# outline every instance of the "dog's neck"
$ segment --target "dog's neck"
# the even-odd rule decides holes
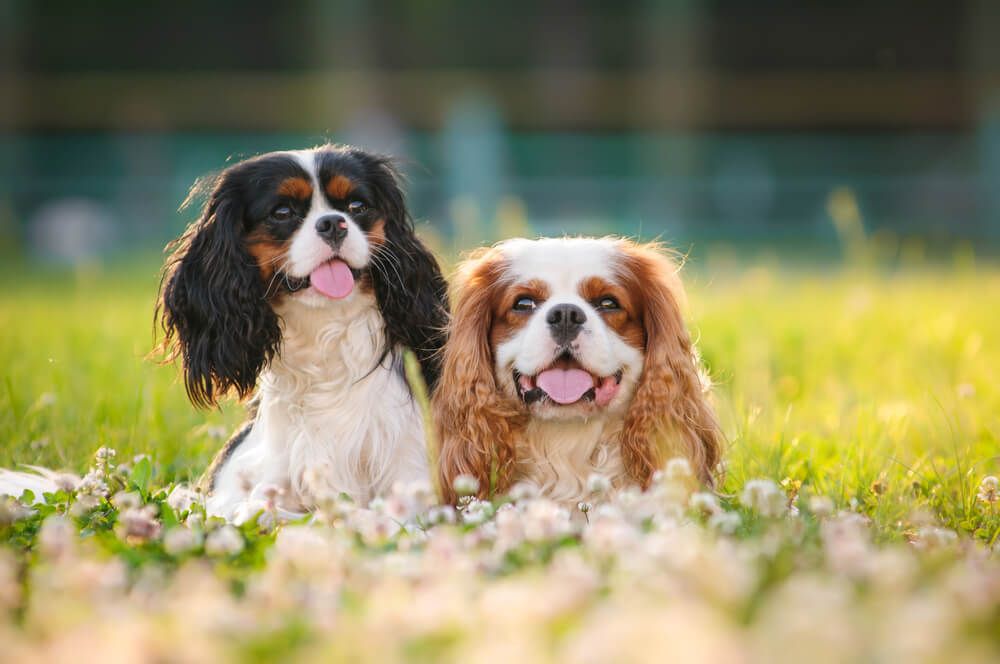
[[[599,417],[573,420],[551,420],[531,419],[521,435],[518,446],[518,478],[536,486],[542,494],[558,502],[574,502],[586,494],[586,481],[592,473],[603,475],[617,487],[625,483],[626,476],[618,444],[618,436],[622,426],[622,416],[614,414],[607,414]]]
[[[311,306],[298,302],[281,303],[275,308],[281,320],[282,338],[280,348],[262,377],[261,388],[263,392],[271,392],[270,387],[277,388],[280,393],[301,393],[309,391],[318,385],[332,387],[334,383],[348,385],[361,379],[373,369],[384,348],[383,321],[372,294],[357,293],[347,300],[320,306]]]

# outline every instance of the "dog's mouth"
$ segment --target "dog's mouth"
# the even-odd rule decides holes
[[[600,376],[588,371],[576,359],[564,354],[549,367],[532,376],[513,370],[513,379],[520,397],[525,404],[530,405],[546,402],[561,406],[583,403],[593,403],[599,406],[605,406],[612,400],[619,390],[623,374],[622,368],[610,375]]]
[[[303,277],[294,277],[284,274],[284,284],[290,293],[295,293],[311,287],[320,294],[331,299],[342,299],[348,296],[353,291],[356,281],[361,277],[361,270],[352,267],[338,257],[324,262],[314,268],[310,275]]]

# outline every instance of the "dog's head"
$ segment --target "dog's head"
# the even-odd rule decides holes
[[[389,159],[349,147],[326,146],[304,151],[270,153],[235,164],[207,183],[211,191],[200,218],[175,243],[166,267],[158,312],[169,357],[183,359],[186,388],[192,401],[199,406],[213,405],[219,396],[233,389],[242,398],[252,391],[260,372],[279,347],[281,335],[276,305],[330,310],[331,316],[355,299],[372,292],[384,319],[388,350],[398,345],[410,346],[421,358],[426,380],[433,385],[437,374],[435,351],[440,347],[446,314],[444,281],[433,257],[415,236],[397,174]]]
[[[661,463],[664,447],[672,443],[690,458],[706,481],[719,456],[719,432],[697,366],[694,350],[679,308],[683,295],[675,264],[654,245],[642,245],[619,239],[570,238],[508,241],[475,255],[461,266],[454,288],[454,317],[436,404],[442,436],[442,470],[446,484],[460,473],[473,474],[486,487],[494,472],[502,491],[516,456],[515,437],[530,419],[554,422],[577,419],[621,418],[619,441],[627,472],[636,483],[645,486]]]

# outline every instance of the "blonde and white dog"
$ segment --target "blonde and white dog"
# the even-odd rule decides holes
[[[702,480],[710,484],[723,439],[707,395],[708,387],[681,312],[683,293],[675,264],[657,246],[610,238],[513,239],[476,253],[461,265],[453,287],[453,317],[434,406],[441,442],[441,479],[454,500],[453,481],[460,475],[471,475],[479,481],[480,493],[503,492],[519,481],[528,483],[553,500],[571,502],[585,498],[587,477],[596,472],[609,478],[614,486],[636,485],[646,488],[668,452],[686,455]]]

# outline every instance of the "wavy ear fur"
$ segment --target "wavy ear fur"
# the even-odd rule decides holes
[[[232,169],[220,176],[200,219],[187,228],[182,236],[170,246],[172,252],[166,263],[156,315],[164,335],[161,347],[167,361],[181,358],[187,395],[196,407],[211,407],[230,389],[243,399],[253,391],[258,376],[280,344],[280,329],[277,317],[266,299],[265,286],[255,261],[245,248],[243,210],[237,176]]]
[[[508,490],[515,460],[514,434],[526,424],[526,413],[503,397],[495,379],[493,355],[489,339],[493,315],[492,307],[495,288],[501,281],[505,264],[498,250],[490,249],[474,255],[461,266],[453,288],[454,311],[448,343],[444,349],[440,384],[432,400],[440,444],[439,470],[445,501],[456,501],[453,483],[458,474],[470,475],[478,480],[480,497],[490,495],[491,481],[495,479],[494,491]]]
[[[400,177],[389,158],[359,152],[356,156],[368,165],[368,178],[375,185],[378,208],[386,213],[384,243],[374,245],[371,270],[376,298],[385,323],[387,349],[401,345],[411,349],[419,360],[424,378],[430,390],[435,389],[440,371],[440,353],[445,341],[448,316],[447,285],[436,259],[416,235],[400,185]]]
[[[708,485],[714,485],[713,471],[721,455],[722,435],[699,371],[696,354],[680,310],[683,294],[676,266],[654,245],[638,245],[624,241],[621,246],[625,256],[620,267],[623,281],[630,290],[643,295],[643,321],[645,336],[645,357],[643,373],[625,420],[620,440],[624,464],[629,476],[644,488],[648,486],[653,474],[663,463],[664,446],[685,454],[699,478]]]

